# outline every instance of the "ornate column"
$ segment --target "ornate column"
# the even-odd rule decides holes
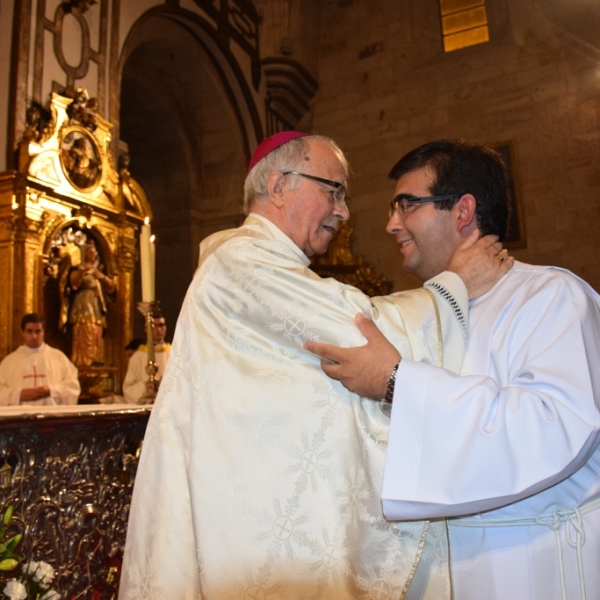
[[[136,229],[128,222],[123,212],[117,221],[118,231],[118,241],[115,256],[115,262],[117,270],[118,284],[118,304],[125,308],[118,314],[118,328],[119,334],[117,346],[117,363],[119,367],[119,381],[123,381],[126,371],[127,362],[124,347],[131,340],[133,333],[133,316],[135,312],[133,290],[133,276],[138,253],[136,242]]]

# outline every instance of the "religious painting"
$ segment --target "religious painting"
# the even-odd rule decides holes
[[[68,128],[62,140],[60,151],[61,163],[66,176],[72,185],[80,190],[88,190],[96,186],[100,180],[102,160],[96,142],[86,129],[77,126]]]
[[[518,183],[515,160],[515,155],[512,142],[503,142],[503,143],[492,145],[492,148],[501,155],[507,167],[509,178],[510,202],[510,212],[507,235],[504,246],[507,248],[520,248],[526,246],[525,228],[519,194]]]

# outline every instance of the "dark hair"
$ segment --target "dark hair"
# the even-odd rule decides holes
[[[30,323],[39,324],[45,329],[45,321],[42,315],[35,313],[28,313],[23,316],[21,320],[21,331],[24,331],[26,325]]]
[[[428,167],[434,171],[435,177],[430,190],[432,195],[463,194],[472,194],[477,201],[476,216],[478,226],[483,235],[496,234],[502,242],[506,237],[509,213],[509,181],[505,163],[499,154],[489,147],[469,143],[463,140],[442,140],[427,143],[413,150],[401,158],[390,171],[389,178],[397,180],[408,172]],[[459,199],[435,203],[437,209],[450,210]]]

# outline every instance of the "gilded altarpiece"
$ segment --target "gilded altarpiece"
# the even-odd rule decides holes
[[[78,365],[82,387],[82,401],[117,391],[124,375],[124,347],[132,336],[133,300],[133,275],[137,253],[136,235],[145,217],[151,217],[151,210],[143,190],[130,176],[125,159],[117,168],[110,152],[111,124],[98,114],[96,100],[79,87],[71,98],[52,93],[49,122],[43,127],[38,109],[31,107],[27,113],[27,127],[18,146],[17,169],[0,174],[0,353],[0,360],[22,343],[19,325],[22,314],[39,311],[47,319],[46,342],[64,351]],[[98,334],[87,340],[88,348],[95,344],[96,352],[75,353],[75,336],[80,335],[73,314],[75,292],[85,285],[86,277],[96,286],[99,304],[96,329]]]

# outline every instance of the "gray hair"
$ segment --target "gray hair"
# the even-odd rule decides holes
[[[332,149],[342,166],[346,180],[349,175],[349,166],[347,160],[342,151],[333,139],[319,135],[310,135],[293,139],[272,151],[258,162],[246,177],[244,188],[244,213],[248,215],[254,200],[267,196],[267,190],[266,186],[269,175],[274,171],[287,172],[285,171],[299,170],[308,147],[308,141],[312,140],[325,143]],[[302,184],[297,177],[289,181],[290,188],[294,189]]]

